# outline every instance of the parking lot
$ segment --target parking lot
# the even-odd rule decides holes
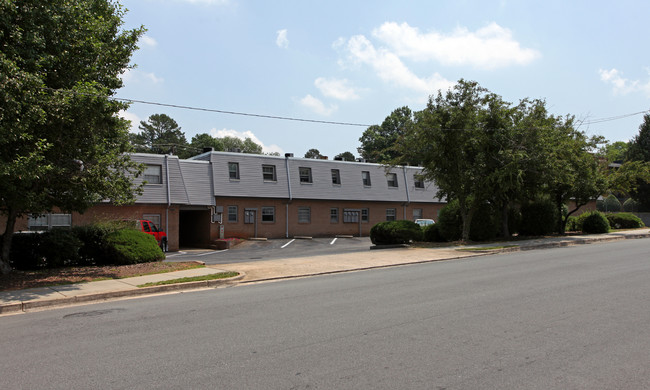
[[[166,261],[181,261],[198,260],[210,265],[273,259],[325,255],[355,252],[368,251],[372,244],[368,237],[337,238],[297,239],[290,238],[284,239],[276,239],[264,241],[245,241],[230,249],[224,250],[192,249],[182,249],[177,252],[168,252]]]

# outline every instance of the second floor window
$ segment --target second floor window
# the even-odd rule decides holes
[[[332,169],[331,172],[332,180],[332,184],[339,185],[341,184],[340,171],[337,169]]]
[[[147,165],[144,172],[144,180],[149,184],[162,184],[162,165]]]
[[[415,188],[424,188],[424,179],[421,175],[417,174],[415,174],[414,177],[414,182]]]
[[[391,173],[387,174],[387,181],[388,187],[398,187],[397,176],[397,174],[395,173]]]
[[[366,186],[371,186],[370,172],[368,171],[362,171],[362,177],[363,185]]]
[[[300,167],[299,170],[300,183],[312,183],[312,177],[311,168],[305,167]]]
[[[265,181],[277,181],[276,170],[276,169],[275,165],[262,165],[263,179]]]
[[[235,162],[229,162],[228,164],[229,174],[229,178],[232,179],[237,180],[240,178],[239,171],[239,164]]]

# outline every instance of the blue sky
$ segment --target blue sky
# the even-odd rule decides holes
[[[138,66],[124,75],[125,87],[116,94],[122,98],[243,113],[369,125],[381,123],[394,109],[405,105],[421,111],[430,95],[449,88],[459,79],[473,80],[514,104],[525,97],[545,99],[552,113],[559,115],[571,114],[583,122],[581,129],[590,135],[601,135],[611,141],[627,141],[636,135],[643,116],[639,112],[650,110],[650,56],[647,24],[650,1],[469,1],[389,1],[289,0],[285,1],[217,0],[121,0],[128,12],[125,18],[126,29],[144,25],[148,30],[132,60]],[[135,125],[158,112],[176,119],[189,140],[197,133],[250,137],[264,146],[264,152],[294,153],[298,157],[313,147],[331,158],[347,150],[357,155],[358,140],[366,127],[267,119],[134,103],[123,115]],[[600,120],[621,116],[625,118],[604,121]]]

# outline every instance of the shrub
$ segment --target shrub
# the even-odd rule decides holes
[[[497,217],[493,207],[488,204],[481,204],[473,215],[470,226],[470,240],[475,241],[484,241],[494,239],[500,229],[499,226],[499,220]]]
[[[458,200],[453,200],[443,207],[440,211],[437,224],[440,235],[447,241],[455,241],[460,239],[462,235],[462,226],[463,226]]]
[[[130,229],[123,229],[109,233],[106,239],[107,245],[107,254],[112,257],[111,263],[120,265],[141,263],[162,260],[165,256],[153,236],[142,232]]]
[[[38,253],[44,259],[46,268],[55,268],[67,266],[78,265],[80,261],[79,253],[83,243],[72,230],[64,228],[54,228],[54,229],[41,233],[41,238]]]
[[[78,226],[71,228],[83,243],[79,251],[79,265],[106,265],[111,264],[112,258],[109,254],[107,239],[109,234],[122,228],[119,224],[109,223],[97,223],[97,224]]]
[[[623,210],[626,212],[635,212],[639,210],[639,202],[631,198],[628,198],[623,204]]]
[[[10,254],[10,263],[13,268],[19,270],[35,270],[45,268],[46,264],[45,260],[40,254],[40,245],[42,238],[42,233],[34,232],[27,233],[14,233],[12,239]]]
[[[403,220],[397,221],[388,221],[379,223],[373,226],[370,231],[370,237],[373,244],[378,245],[405,244],[411,241],[418,241],[422,240],[422,228],[417,224],[411,221]]]
[[[445,240],[440,233],[439,226],[438,224],[434,224],[424,227],[423,232],[423,240],[429,242],[444,242]]]
[[[613,214],[606,214],[607,219],[611,227],[618,229],[627,229],[640,228],[645,226],[641,219],[635,215],[630,213],[615,213]]]
[[[610,226],[608,221],[604,214],[598,211],[592,211],[594,212],[583,213],[584,217],[582,224],[582,231],[585,233],[590,233],[595,234],[606,233],[610,231]]]
[[[557,218],[557,211],[554,204],[548,200],[541,200],[522,205],[521,209],[522,219],[519,231],[521,235],[544,235],[552,233],[555,229]]]
[[[565,231],[581,231],[581,226],[578,225],[578,217],[574,216],[569,216],[566,223],[565,227]]]
[[[610,194],[610,195],[596,202],[596,206],[598,211],[605,212],[617,212],[621,211],[622,207],[620,202],[614,194]]]

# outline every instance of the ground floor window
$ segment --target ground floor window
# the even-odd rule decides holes
[[[415,208],[417,209],[413,209],[413,218],[414,220],[418,219],[422,219],[423,217],[423,209],[419,208]]]
[[[275,207],[262,207],[262,222],[275,222]]]
[[[330,211],[330,222],[333,223],[338,223],[339,221],[339,217],[338,208],[331,208]]]
[[[238,206],[228,206],[228,222],[230,223],[234,223],[238,222]]]
[[[388,208],[390,209],[386,209],[386,221],[395,221],[396,219],[396,209],[394,208]]]
[[[151,221],[160,231],[161,223],[161,215],[159,214],[143,214],[142,219]]]
[[[47,230],[56,227],[71,227],[71,214],[53,214],[49,213],[44,215],[38,216],[30,216],[28,223],[28,229],[34,231],[43,230]]]
[[[361,221],[365,223],[368,223],[369,221],[369,210],[368,208],[365,208],[361,209]]]
[[[310,223],[310,207],[299,207],[298,210],[298,223]]]

